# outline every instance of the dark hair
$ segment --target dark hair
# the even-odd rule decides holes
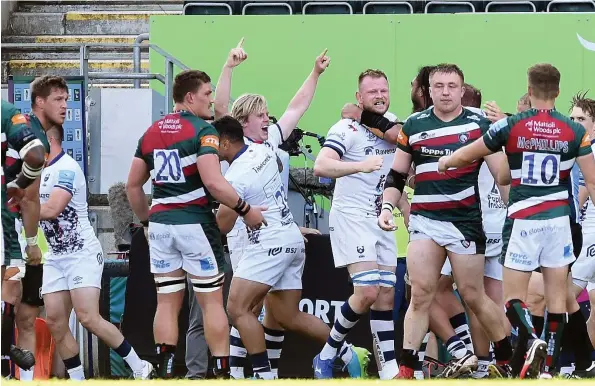
[[[557,68],[550,64],[536,64],[528,69],[528,83],[532,90],[535,97],[544,100],[551,100],[556,98],[559,93],[559,87],[561,76]]]
[[[377,69],[368,69],[359,74],[358,83],[359,86],[365,77],[379,78],[383,78],[387,80],[388,81],[386,74],[382,71]]]
[[[436,67],[434,66],[422,66],[419,70],[417,75],[415,79],[415,82],[422,93],[422,97],[424,105],[422,111],[434,105],[430,95],[430,85],[429,80],[431,71]]]
[[[462,98],[462,105],[470,107],[481,108],[482,99],[482,95],[480,90],[469,84],[465,83],[464,86],[465,90],[464,94]]]
[[[214,121],[212,124],[217,130],[220,137],[220,141],[226,139],[233,143],[244,143],[244,137],[242,124],[236,119],[228,115]]]
[[[201,85],[207,83],[211,83],[211,78],[204,72],[197,70],[184,70],[178,74],[175,78],[173,86],[173,98],[174,102],[178,103],[182,103],[186,94],[190,92],[193,93],[197,92]]]
[[[434,74],[439,73],[450,74],[454,73],[458,75],[461,79],[461,82],[464,83],[464,75],[462,71],[457,65],[453,64],[441,63],[443,64],[439,64],[433,68],[429,75],[430,79]]]
[[[591,119],[595,120],[595,100],[586,97],[587,91],[583,93],[577,93],[572,99],[570,111],[574,107],[580,108],[587,115],[591,117]]]
[[[31,95],[31,100],[32,106],[36,106],[36,98],[39,97],[45,100],[51,94],[54,89],[62,90],[68,93],[68,86],[64,78],[57,76],[48,76],[39,77],[34,80],[30,85]]]

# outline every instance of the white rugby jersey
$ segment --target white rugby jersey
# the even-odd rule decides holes
[[[355,121],[347,119],[342,119],[333,126],[328,132],[324,146],[335,150],[340,156],[342,161],[349,162],[360,162],[371,156],[379,155],[383,157],[382,167],[377,171],[366,173],[361,172],[341,177],[336,180],[331,210],[347,213],[375,217],[380,213],[382,204],[382,196],[387,175],[392,165],[397,146],[379,138],[369,131],[362,125]],[[386,112],[385,117],[392,121],[396,121],[397,117],[393,113]]]
[[[51,194],[54,189],[63,189],[72,195],[71,199],[62,213],[55,220],[44,220],[40,222],[53,256],[75,254],[87,248],[100,246],[99,242],[88,219],[87,191],[85,175],[77,162],[63,151],[46,166],[42,173],[39,193],[41,205],[47,203]]]
[[[501,234],[507,212],[506,205],[502,200],[499,190],[486,162],[483,162],[479,172],[478,179],[479,193],[481,201],[481,208],[484,232],[487,234]]]
[[[285,191],[278,167],[276,153],[264,144],[251,144],[245,146],[232,162],[225,177],[237,192],[239,196],[252,206],[266,206],[267,210],[262,213],[268,225],[256,231],[248,231],[242,218],[238,219],[247,235],[248,244],[259,244],[264,247],[277,246],[300,241],[302,236],[294,220],[289,208]]]
[[[593,202],[590,197],[586,201],[583,207],[583,213],[582,227],[583,233],[595,233],[595,206]],[[595,140],[593,140],[591,146],[595,156]],[[582,181],[582,182],[584,186],[584,181]]]
[[[282,130],[278,124],[273,124],[268,127],[268,139],[261,144],[268,146],[267,147],[275,152],[282,162],[287,164],[282,173],[282,179],[286,196],[288,193],[289,159],[289,154],[278,148],[283,142]],[[233,237],[240,236],[246,233],[245,225],[241,218],[238,218],[232,230],[228,235],[228,237]],[[256,143],[247,137],[244,137],[244,143],[248,145]],[[229,164],[223,174],[227,177],[227,170],[229,170]]]

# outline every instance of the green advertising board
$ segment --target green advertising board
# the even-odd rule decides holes
[[[246,92],[258,93],[267,97],[270,114],[280,116],[313,67],[315,58],[326,48],[332,62],[320,80],[313,103],[299,124],[301,129],[324,135],[340,117],[340,111],[345,102],[354,102],[358,74],[368,68],[380,68],[387,74],[391,87],[391,111],[403,119],[411,113],[410,84],[420,66],[445,62],[457,63],[465,73],[465,81],[482,90],[484,101],[495,100],[506,111],[514,111],[517,99],[527,91],[526,76],[527,68],[536,63],[549,62],[556,66],[562,74],[559,110],[567,113],[572,95],[582,90],[590,90],[595,96],[595,46],[595,22],[592,15],[587,13],[483,14],[350,15],[274,16],[178,16],[174,15],[152,16],[150,26],[150,40],[188,66],[205,71],[216,82],[229,51],[244,37],[244,48],[248,55],[247,61],[233,71],[232,98]],[[152,50],[150,58],[151,72],[164,74],[164,59]],[[398,235],[400,255],[405,252],[407,234],[401,225]],[[305,139],[316,155],[319,147],[314,140]],[[304,167],[304,160],[293,159],[295,166]],[[152,86],[158,91],[163,91],[162,85],[156,82]]]

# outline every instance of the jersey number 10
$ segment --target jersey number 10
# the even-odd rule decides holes
[[[559,168],[560,162],[560,155],[554,154],[535,153],[529,152],[524,152],[521,173],[521,185],[540,186],[545,186],[558,185],[560,172]]]

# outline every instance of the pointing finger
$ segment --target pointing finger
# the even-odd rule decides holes
[[[242,37],[236,48],[242,48],[244,43],[244,37]]]
[[[325,48],[325,49],[319,57],[321,57],[321,58],[325,56],[328,50],[328,48]]]

